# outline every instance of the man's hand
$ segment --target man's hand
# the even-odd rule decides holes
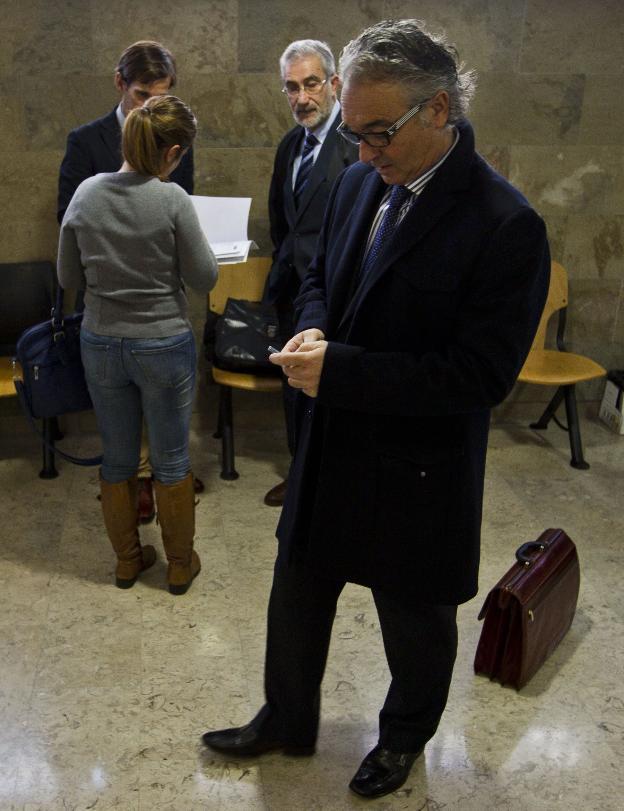
[[[282,352],[294,352],[298,351],[302,344],[312,342],[320,341],[324,339],[324,334],[320,329],[312,328],[301,332],[292,337],[285,345],[282,350]]]
[[[289,385],[302,390],[305,394],[311,397],[317,396],[327,345],[327,341],[323,340],[324,334],[321,330],[314,328],[299,333],[289,340],[280,353],[270,354],[269,361],[281,367],[288,378]]]

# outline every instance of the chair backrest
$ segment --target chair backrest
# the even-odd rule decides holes
[[[53,263],[48,261],[36,261],[34,262],[6,263],[0,264],[0,355],[14,354],[16,341],[24,330],[50,317],[56,289],[56,275]]]
[[[536,334],[530,351],[544,348],[545,344],[547,328],[550,317],[556,312],[568,306],[568,280],[566,270],[558,263],[553,261],[551,264],[551,272],[548,295]]]
[[[209,306],[211,311],[217,314],[222,314],[228,297],[253,301],[260,301],[263,295],[266,279],[270,270],[272,261],[270,257],[250,257],[246,263],[227,264],[219,267],[219,275],[217,283],[209,295]]]

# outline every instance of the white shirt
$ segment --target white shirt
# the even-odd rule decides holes
[[[311,130],[305,130],[305,135],[312,132],[316,137],[319,143],[315,145],[312,158],[314,164],[322,147],[324,141],[334,121],[340,112],[340,102],[336,100],[329,116],[317,129]],[[295,158],[293,164],[292,187],[294,188],[299,167],[301,163],[302,154],[305,143],[305,136],[303,137],[298,154]]]

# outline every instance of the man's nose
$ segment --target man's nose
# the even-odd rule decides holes
[[[380,150],[378,148],[372,147],[364,141],[360,141],[359,148],[359,160],[365,163],[367,163],[376,158],[380,154]]]

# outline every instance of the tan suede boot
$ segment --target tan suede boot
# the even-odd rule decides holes
[[[118,560],[115,574],[117,587],[127,589],[134,584],[140,572],[152,566],[156,559],[155,547],[148,545],[141,547],[137,527],[137,510],[138,488],[137,477],[117,483],[109,483],[100,478],[101,502],[106,530]]]
[[[193,549],[195,526],[195,498],[193,476],[191,472],[182,481],[168,485],[155,480],[154,485],[157,507],[158,520],[160,524],[163,543],[168,562],[168,581],[170,593],[177,595],[185,593],[200,570],[201,566],[199,557]]]

